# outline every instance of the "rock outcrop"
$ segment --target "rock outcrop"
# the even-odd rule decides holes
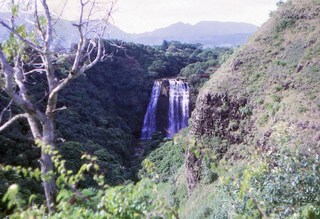
[[[280,5],[279,8],[251,39],[248,43],[235,52],[231,59],[220,68],[203,87],[198,97],[195,109],[191,118],[191,130],[203,147],[215,150],[217,159],[235,160],[240,159],[251,159],[250,153],[254,151],[260,151],[260,153],[269,153],[282,147],[298,147],[301,151],[311,147],[319,150],[320,138],[320,40],[320,27],[319,23],[320,11],[320,2],[316,0],[293,0]],[[245,155],[238,150],[240,144],[245,151]],[[200,160],[191,158],[196,166]]]

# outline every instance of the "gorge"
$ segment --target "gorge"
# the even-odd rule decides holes
[[[152,46],[109,40],[102,41],[109,55],[63,89],[59,95],[55,116],[55,151],[49,151],[55,168],[47,174],[56,178],[57,194],[54,204],[47,206],[42,184],[47,175],[41,178],[40,163],[41,150],[47,151],[47,147],[34,139],[26,120],[11,120],[25,115],[2,88],[0,92],[0,124],[7,125],[6,120],[14,122],[0,134],[0,213],[0,218],[86,218],[90,219],[121,218],[176,218],[197,219],[208,218],[233,219],[242,218],[263,219],[267,218],[312,219],[320,218],[320,40],[320,0],[289,0],[279,2],[277,11],[270,12],[270,19],[241,48],[207,48],[197,44],[163,41],[162,45]],[[49,96],[46,75],[35,72],[21,58],[21,68],[16,68],[15,79],[28,90],[23,97],[30,99],[37,109],[44,110]],[[52,57],[57,83],[69,74],[74,56],[52,52]],[[20,51],[22,57],[29,56],[30,50],[25,48]],[[0,64],[0,76],[11,67],[6,69]],[[0,87],[4,85],[5,77],[0,77]],[[13,92],[18,96],[22,91],[17,88]],[[55,205],[54,212],[49,214],[48,209]],[[38,59],[34,59],[34,67],[39,66]],[[20,70],[25,72],[23,81],[20,74]],[[6,47],[2,43],[0,51]],[[14,29],[24,32],[23,28]]]

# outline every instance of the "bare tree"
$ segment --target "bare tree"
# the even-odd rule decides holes
[[[98,0],[79,0],[80,8],[78,22],[73,24],[79,36],[79,40],[72,56],[72,67],[68,70],[68,74],[63,78],[57,76],[55,66],[56,57],[52,44],[55,38],[54,27],[59,16],[54,17],[48,5],[47,0],[11,0],[3,2],[7,2],[11,11],[11,17],[6,20],[0,18],[0,23],[10,34],[8,41],[0,46],[0,60],[1,66],[0,73],[1,87],[11,99],[10,104],[3,109],[6,110],[10,107],[11,103],[17,105],[24,113],[11,116],[5,121],[0,121],[0,131],[5,129],[17,120],[24,118],[27,120],[34,139],[36,143],[46,147],[55,147],[55,132],[54,125],[55,113],[60,110],[57,106],[58,95],[60,91],[74,79],[106,57],[106,53],[104,48],[102,39],[104,35],[112,13],[115,4],[115,0],[109,2],[107,8],[100,8]],[[50,154],[42,146],[40,162],[44,192],[45,190],[46,201],[49,212],[55,211],[55,202],[56,192],[54,176],[51,173],[53,169],[53,163]],[[26,76],[32,74],[41,74],[45,72],[45,77],[47,82],[46,95],[43,99],[45,102],[45,109],[40,108],[29,96],[28,86],[26,84]],[[33,14],[29,26],[23,25],[16,21],[22,5],[27,7]],[[27,50],[34,58],[25,59]],[[33,67],[27,71],[25,67],[27,65]],[[99,9],[100,16],[95,15]],[[4,118],[1,112],[1,120]]]

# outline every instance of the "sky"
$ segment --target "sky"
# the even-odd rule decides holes
[[[276,9],[276,3],[280,0],[118,0],[117,10],[113,15],[115,25],[127,32],[136,33],[154,30],[154,29],[168,26],[173,23],[180,22],[194,24],[200,21],[230,21],[251,23],[259,26],[267,20],[269,16],[269,12]]]
[[[112,15],[113,21],[112,23],[124,31],[130,33],[139,33],[153,30],[159,28],[165,27],[178,22],[193,24],[202,21],[229,21],[250,23],[259,26],[267,20],[271,11],[276,9],[276,3],[280,0],[117,0],[115,10]],[[80,0],[47,0],[52,7],[58,11],[63,6],[65,1],[67,2],[62,18],[72,20],[77,20],[79,13],[79,4]],[[97,0],[101,2],[108,2],[111,0]]]

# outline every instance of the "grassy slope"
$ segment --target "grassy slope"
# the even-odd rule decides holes
[[[235,209],[230,204],[229,195],[221,194],[221,185],[224,178],[230,178],[236,181],[240,179],[242,170],[251,165],[255,165],[263,158],[285,147],[292,148],[297,146],[299,151],[305,152],[311,149],[319,154],[320,132],[320,12],[320,0],[293,0],[283,4],[249,41],[246,45],[239,49],[211,78],[205,85],[199,95],[196,106],[191,119],[191,128],[194,134],[200,139],[207,135],[212,140],[216,137],[226,141],[224,150],[218,150],[220,160],[216,171],[221,179],[211,184],[200,183],[186,204],[182,207],[181,214],[183,218],[200,218],[217,216],[223,218],[228,217],[222,212],[215,213],[216,209]],[[210,194],[217,194],[220,198],[210,198]],[[231,210],[227,216],[233,218]]]
[[[320,43],[320,1],[311,0],[295,1],[282,6],[248,43],[239,50],[221,69],[216,72],[202,90],[197,102],[197,108],[193,114],[192,121],[195,133],[198,120],[206,113],[203,112],[206,107],[206,96],[211,95],[226,94],[232,101],[236,102],[242,99],[246,99],[251,115],[246,124],[247,137],[242,141],[246,144],[257,144],[267,133],[268,139],[264,139],[264,146],[270,145],[272,137],[277,135],[280,129],[291,133],[292,137],[305,145],[315,145],[319,144],[320,114]],[[207,130],[206,133],[214,133]]]

